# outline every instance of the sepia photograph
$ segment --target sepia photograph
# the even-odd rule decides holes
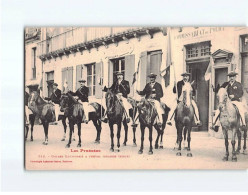
[[[155,170],[163,169],[172,170],[182,169],[227,170],[248,169],[248,154],[246,145],[248,124],[248,28],[243,26],[227,27],[216,26],[186,27],[167,26],[157,27],[127,27],[77,27],[41,27],[29,26],[24,28],[24,111],[23,115],[24,125],[24,162],[26,170],[138,170],[142,169]]]

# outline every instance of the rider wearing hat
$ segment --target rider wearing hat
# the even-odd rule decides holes
[[[180,75],[184,78],[181,81],[177,82],[177,89],[175,85],[173,89],[173,93],[176,93],[176,89],[178,92],[178,103],[182,101],[182,97],[183,98],[181,94],[182,94],[182,89],[185,83],[188,82],[189,82],[190,73],[186,72],[185,72]],[[192,101],[192,105],[194,109],[195,117],[194,117],[196,125],[201,126],[201,122],[199,116],[199,111],[196,103],[193,99]],[[171,110],[168,117],[168,121],[167,123],[168,125],[172,125],[172,118],[174,115],[175,111],[177,107],[177,103],[176,103],[172,105]],[[193,94],[191,95],[195,96],[195,90],[193,87]]]
[[[61,112],[59,106],[60,105],[61,91],[62,90],[58,89],[58,85],[57,83],[53,83],[52,85],[53,87],[53,91],[50,97],[45,97],[45,100],[48,100],[50,103],[50,101],[54,103],[55,107],[55,114],[57,114],[57,116],[62,115],[64,114],[62,113]]]
[[[128,81],[123,79],[123,75],[124,76],[122,72],[118,72],[116,73],[117,79],[112,85],[109,89],[111,89],[112,92],[116,94],[119,99],[120,99],[125,110],[126,120],[128,124],[130,122],[129,109],[133,108],[132,107],[128,101],[127,102],[127,97],[130,92],[130,88],[129,83]],[[102,120],[105,121],[106,121],[106,116],[105,114]],[[107,91],[107,90],[106,86],[103,91]],[[106,106],[105,108],[106,111]],[[107,105],[103,105],[105,106]]]
[[[78,81],[80,84],[80,86],[75,93],[70,91],[70,95],[71,93],[73,96],[77,96],[79,99],[79,101],[83,106],[85,116],[85,120],[82,122],[85,122],[87,124],[89,120],[89,104],[88,102],[89,88],[85,86],[86,81],[82,79]]]
[[[241,99],[243,95],[243,88],[241,83],[237,81],[236,80],[236,75],[238,75],[238,73],[232,71],[226,76],[228,76],[230,80],[222,85],[221,88],[226,88],[227,90],[228,95],[234,105],[238,108],[241,118],[242,129],[243,128],[245,128],[245,111],[243,103],[242,104]],[[213,122],[214,121],[212,128],[213,129],[217,132],[219,127],[219,118],[220,110],[218,109],[217,108]]]
[[[137,89],[137,93],[140,95],[145,95],[145,98],[148,99],[153,100],[154,104],[154,106],[158,114],[158,123],[157,123],[160,127],[162,124],[162,115],[164,111],[163,110],[161,107],[160,100],[163,96],[163,92],[161,84],[159,84],[156,80],[157,75],[152,73],[151,74],[147,76],[150,78],[150,82],[146,84],[145,89],[144,87],[143,91],[138,91]]]

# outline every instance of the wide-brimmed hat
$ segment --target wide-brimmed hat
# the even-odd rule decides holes
[[[235,76],[239,74],[233,71],[232,71],[228,74],[226,75],[230,77]]]
[[[158,76],[156,75],[157,74],[151,73],[147,76],[151,78],[156,78]]]
[[[116,75],[116,76],[121,75],[125,75],[121,72],[117,72]]]
[[[58,86],[58,84],[57,83],[53,83],[54,86]]]
[[[185,72],[180,75],[182,76],[190,76],[191,74],[187,72]]]
[[[86,80],[82,79],[77,82],[82,83],[80,82],[84,83],[86,82]]]

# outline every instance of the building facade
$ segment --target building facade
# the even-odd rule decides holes
[[[238,80],[242,82],[247,98],[248,84],[248,28],[240,27],[185,27],[163,28],[159,27],[141,28],[133,27],[93,28],[71,27],[69,28],[40,28],[40,39],[27,42],[27,38],[25,43],[26,57],[25,65],[26,67],[26,83],[31,87],[38,84],[42,89],[40,94],[44,97],[50,96],[52,89],[52,85],[55,81],[63,91],[64,84],[68,83],[69,89],[74,91],[79,87],[78,80],[82,78],[85,79],[90,90],[90,101],[102,101],[104,95],[102,91],[103,86],[110,87],[114,81],[116,72],[123,72],[125,79],[129,81],[131,88],[130,96],[139,97],[136,92],[137,89],[142,90],[148,81],[147,75],[152,72],[158,75],[157,81],[163,84],[164,95],[163,99],[169,106],[175,101],[176,96],[172,91],[175,81],[180,81],[182,72],[187,71],[191,72],[191,81],[193,81],[196,89],[196,99],[200,113],[200,118],[203,124],[201,131],[207,131],[212,122],[212,117],[216,109],[217,101],[213,89],[227,80],[227,73],[233,70],[239,73]],[[170,52],[172,64],[170,74],[170,85],[165,87],[163,78],[160,75],[161,71],[169,64],[166,63],[168,54]],[[209,80],[205,81],[204,76],[211,62],[211,75]],[[137,68],[139,73],[137,80],[132,86],[133,75]],[[36,76],[34,79],[34,63],[36,68]],[[168,48],[169,40],[171,46]]]

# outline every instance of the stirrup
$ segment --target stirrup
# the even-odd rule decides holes
[[[172,122],[170,121],[168,121],[167,124],[168,125],[172,126]]]

